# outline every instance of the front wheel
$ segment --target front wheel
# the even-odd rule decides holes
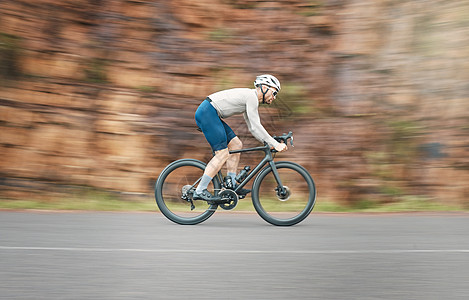
[[[176,223],[184,225],[192,225],[200,223],[208,219],[217,209],[218,204],[209,204],[205,201],[201,200],[194,200],[191,202],[193,192],[197,186],[199,181],[203,174],[206,164],[200,161],[192,159],[183,159],[174,162],[167,166],[161,173],[157,180],[155,187],[155,198],[159,209],[167,218]],[[212,181],[208,188],[212,193],[216,190],[220,190],[220,184],[216,176]]]
[[[271,166],[267,167],[260,172],[253,183],[252,192],[252,202],[258,214],[266,221],[274,225],[281,226],[289,226],[294,225],[302,221],[310,214],[314,207],[316,199],[316,189],[314,181],[306,169],[299,165],[291,162],[283,161],[285,162],[276,162],[275,164],[282,186],[280,189]]]

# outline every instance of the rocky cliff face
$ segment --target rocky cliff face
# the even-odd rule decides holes
[[[157,174],[172,160],[188,157],[206,160],[211,156],[203,136],[195,130],[193,115],[198,104],[211,92],[230,87],[251,87],[254,76],[260,73],[276,74],[282,82],[283,90],[275,106],[261,109],[263,122],[272,134],[292,130],[295,134],[296,147],[281,157],[304,164],[317,180],[320,197],[355,203],[363,200],[393,201],[407,195],[425,195],[444,201],[467,203],[469,174],[468,50],[469,6],[465,1],[380,1],[362,0],[286,1],[176,0],[171,1],[89,0],[64,1],[44,0],[32,1],[0,2],[0,170],[2,196],[16,197],[23,186],[52,189],[65,185],[80,185],[128,192],[149,193]],[[227,120],[247,145],[255,145],[240,117]],[[243,163],[252,164],[253,157],[245,157]]]

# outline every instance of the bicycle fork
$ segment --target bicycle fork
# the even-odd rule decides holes
[[[272,170],[272,172],[277,183],[277,187],[275,189],[276,192],[279,197],[284,197],[287,195],[287,191],[282,182],[277,169],[275,165],[274,161],[269,161],[269,164]]]

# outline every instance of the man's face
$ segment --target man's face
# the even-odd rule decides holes
[[[278,92],[275,88],[267,86],[265,87],[269,90],[268,91],[265,96],[265,103],[267,104],[271,104],[276,97],[276,96]]]

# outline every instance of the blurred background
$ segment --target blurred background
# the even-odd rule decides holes
[[[313,176],[318,188],[318,203],[327,202],[350,207],[374,207],[410,201],[469,209],[469,0],[382,0],[286,0],[282,1],[224,0],[72,0],[0,1],[0,199],[42,199],[86,189],[132,195],[151,195],[157,175],[170,161],[189,157],[207,161],[212,156],[203,135],[196,130],[193,116],[198,105],[210,93],[231,87],[251,87],[256,75],[269,72],[281,80],[282,90],[274,106],[260,108],[262,121],[271,135],[294,131],[295,148],[279,156],[279,160],[292,160],[305,166]],[[226,120],[248,147],[259,143],[250,136],[242,117]],[[241,166],[255,163],[256,156],[242,156]]]

